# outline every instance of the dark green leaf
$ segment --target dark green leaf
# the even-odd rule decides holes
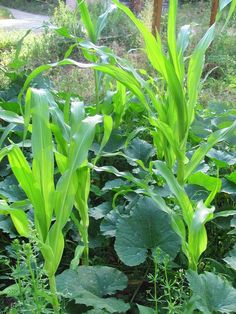
[[[229,253],[228,256],[226,256],[223,260],[232,268],[236,271],[236,243],[233,248]]]
[[[102,298],[115,293],[119,290],[123,290],[127,285],[127,277],[122,273],[114,268],[103,266],[79,266],[76,271],[74,270],[66,270],[57,277],[57,285],[58,291],[62,293],[66,298],[74,299],[76,303],[84,304],[88,306],[92,306],[96,309],[102,310],[102,309],[106,310],[110,313],[125,313],[129,309],[129,305],[120,300],[113,298]]]
[[[222,192],[232,195],[236,195],[236,184],[225,179],[222,179],[222,187],[221,192]]]
[[[234,155],[224,151],[217,150],[213,148],[207,153],[207,157],[211,158],[217,165],[217,166],[221,168],[231,166],[229,165],[234,165],[236,162],[236,158]]]
[[[115,237],[116,231],[116,224],[118,220],[119,216],[118,212],[112,211],[111,212],[107,214],[105,218],[103,220],[100,226],[101,233],[105,236],[110,237]]]
[[[26,198],[25,194],[24,193],[20,188],[17,183],[16,179],[12,175],[7,177],[2,181],[0,183],[0,194],[2,197],[7,199],[8,201],[13,202]]]
[[[137,304],[138,310],[139,308],[139,313],[142,314],[155,314],[154,308],[153,310],[152,308]]]
[[[113,179],[115,180],[111,180],[106,182],[104,187],[101,189],[104,191],[106,191],[118,189],[122,187],[127,186],[127,182],[121,179]]]
[[[145,165],[149,159],[154,155],[155,151],[152,145],[143,140],[142,140],[138,138],[135,139],[134,139],[124,151],[124,153],[131,159],[130,162],[128,158],[128,160],[132,165],[136,165],[136,163],[131,160],[142,160]]]
[[[112,208],[112,206],[110,202],[105,202],[97,206],[90,209],[89,212],[90,216],[97,220],[102,218],[106,216],[106,215]]]
[[[192,271],[191,271],[186,275],[193,293],[193,299],[195,303],[195,307],[201,311],[205,314],[211,314],[215,312],[226,313],[235,313],[236,305],[236,289],[234,289],[230,283],[218,276],[213,273],[207,272],[200,275]]]
[[[172,231],[169,215],[162,211],[152,199],[147,197],[144,197],[138,201],[132,213],[129,217],[124,217],[119,220],[117,226],[115,249],[120,259],[128,266],[134,266],[143,263],[146,259],[148,250],[154,249],[159,247],[166,253],[175,258],[180,246],[180,239],[174,231]]]

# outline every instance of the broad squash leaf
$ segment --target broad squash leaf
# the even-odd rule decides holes
[[[153,308],[152,310],[152,308],[137,304],[138,309],[140,314],[154,314],[155,312]]]
[[[96,309],[101,310],[105,310],[111,313],[125,313],[129,309],[129,305],[120,300],[113,298],[104,298],[105,296],[115,294],[119,290],[123,290],[127,285],[127,277],[121,272],[113,268],[105,266],[81,266],[74,270],[66,270],[57,277],[57,288],[66,298],[74,299],[76,303],[92,306]]]
[[[236,271],[236,244],[235,244],[232,250],[229,252],[228,256],[227,256],[223,259],[230,267]]]
[[[119,219],[117,226],[115,249],[122,262],[129,266],[133,266],[138,265],[144,262],[147,256],[147,252],[158,247],[163,251],[173,257],[175,257],[180,247],[180,238],[173,230],[172,232],[171,222],[168,214],[162,211],[152,199],[148,197],[143,197],[138,201],[132,213],[129,217],[124,217]]]
[[[209,314],[217,312],[224,313],[235,313],[236,305],[236,291],[229,282],[225,280],[213,273],[208,272],[198,275],[196,272],[190,271],[187,276],[191,289],[193,293],[192,300],[194,300],[195,308],[201,311],[205,314]]]
[[[230,166],[236,164],[236,156],[228,152],[224,151],[217,150],[213,148],[207,153],[207,157],[211,158],[215,163],[218,167],[222,168],[226,168]]]
[[[144,164],[146,164],[150,158],[154,155],[155,151],[152,145],[145,141],[138,138],[137,138],[133,140],[125,150],[124,152],[125,154],[128,158],[128,162],[132,165],[136,165],[135,160],[139,160],[143,161]],[[130,162],[129,160],[130,158]]]

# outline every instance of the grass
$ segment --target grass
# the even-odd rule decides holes
[[[5,8],[0,6],[0,20],[3,19],[12,19],[13,17],[13,16],[9,10]]]
[[[51,3],[48,1],[34,0],[36,1],[18,0],[11,1],[5,0],[1,0],[1,4],[8,7],[24,11],[37,14],[43,14],[47,15],[51,13],[53,10],[55,6],[55,4]]]

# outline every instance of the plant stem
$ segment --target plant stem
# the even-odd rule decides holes
[[[31,278],[32,286],[34,292],[33,294],[33,298],[37,308],[37,313],[40,313],[39,310],[38,294],[37,283],[35,276],[34,270],[32,269],[31,262],[31,257],[28,251],[28,254],[26,256],[27,267],[28,267]],[[34,256],[32,251],[29,252]],[[32,249],[31,246],[30,244],[30,249]],[[36,266],[36,263],[35,264]]]
[[[84,265],[88,266],[89,264],[89,249],[88,234],[88,228],[85,229],[87,230],[84,230],[83,242],[85,247],[84,249],[83,260],[83,265]]]
[[[169,300],[169,304],[172,305],[172,301],[171,292],[170,283],[168,278],[167,269],[167,265],[168,264],[164,265],[164,269],[165,281],[165,286],[167,289],[168,296]]]
[[[100,109],[99,108],[99,82],[98,73],[95,69],[94,71],[95,87],[95,95],[96,109],[96,113],[99,113]]]
[[[178,162],[177,178],[178,181],[181,186],[185,185],[184,184],[185,169],[185,165],[183,157],[182,159],[179,159]]]
[[[73,212],[71,214],[71,218],[75,224],[79,231],[84,245],[84,250],[82,260],[82,264],[88,266],[89,264],[89,250],[88,231],[88,225],[89,221],[88,210],[87,207],[85,211],[85,216],[83,215],[81,215],[81,218],[82,224],[80,224],[80,223]],[[86,220],[85,218],[86,215]],[[81,214],[81,211],[80,213]]]
[[[51,275],[53,276],[49,276],[49,281],[50,289],[52,297],[52,304],[54,311],[55,314],[59,314],[60,312],[60,306],[57,296],[56,283],[55,279],[55,275]]]
[[[158,314],[158,306],[157,291],[157,284],[158,268],[158,264],[156,260],[154,258],[154,294],[155,310],[155,314]]]
[[[196,273],[197,271],[197,262],[193,261],[192,257],[191,259],[190,257],[188,269],[191,270],[195,271]]]

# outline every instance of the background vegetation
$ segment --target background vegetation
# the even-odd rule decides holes
[[[210,313],[234,313],[236,305],[235,240],[236,195],[235,116],[235,74],[236,64],[235,13],[222,33],[228,10],[217,21],[214,40],[214,28],[208,30],[210,10],[209,1],[184,1],[178,8],[176,31],[182,35],[175,42],[175,11],[178,3],[173,0],[169,15],[164,11],[159,39],[151,36],[152,1],[147,1],[138,19],[127,9],[115,1],[119,9],[99,1],[94,5],[81,4],[74,13],[61,2],[48,1],[45,10],[54,8],[50,21],[40,33],[26,32],[1,32],[0,51],[1,57],[0,132],[0,229],[1,239],[0,272],[1,280],[0,303],[1,313]],[[14,5],[19,8],[23,4],[16,1]],[[188,23],[190,27],[180,28]]]

